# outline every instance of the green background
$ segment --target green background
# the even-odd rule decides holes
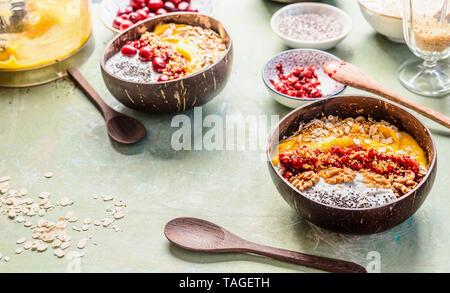
[[[449,131],[423,117],[419,117],[432,131],[438,150],[438,176],[429,197],[417,213],[406,222],[384,233],[365,236],[352,236],[333,233],[315,226],[302,219],[282,200],[271,181],[263,156],[263,151],[173,151],[170,145],[171,134],[177,129],[170,126],[173,115],[151,115],[124,108],[108,92],[101,77],[99,59],[105,44],[115,35],[104,27],[99,19],[99,4],[93,4],[93,16],[95,51],[80,69],[107,103],[145,123],[149,135],[136,146],[123,146],[112,142],[107,136],[102,116],[70,80],[64,79],[42,86],[24,89],[0,89],[0,176],[10,175],[13,188],[26,187],[32,195],[44,190],[52,193],[53,202],[65,196],[75,200],[74,207],[50,211],[48,218],[55,219],[70,209],[79,217],[102,218],[107,204],[93,199],[93,195],[109,194],[127,202],[127,216],[120,221],[121,232],[92,227],[87,233],[69,232],[75,240],[85,235],[94,235],[85,249],[86,255],[81,261],[81,272],[309,272],[313,270],[256,256],[233,254],[211,255],[186,251],[170,245],[163,235],[163,227],[172,217],[191,216],[210,220],[252,241],[297,251],[354,261],[363,265],[368,263],[367,256],[370,251],[377,251],[381,257],[381,271],[386,272],[450,272],[449,216]],[[211,102],[203,107],[203,114],[234,115],[284,115],[290,111],[270,98],[259,76],[266,61],[274,55],[287,49],[270,29],[270,16],[283,5],[261,0],[222,0],[216,15],[227,27],[234,39],[235,53],[233,72],[225,90]],[[375,33],[362,16],[356,1],[323,1],[337,6],[348,12],[353,18],[353,30],[345,40],[330,52],[343,59],[357,64],[388,87],[420,103],[450,116],[450,103],[448,98],[432,99],[411,94],[400,85],[396,76],[399,65],[413,55],[405,45],[396,44]],[[0,272],[66,272],[69,258],[57,259],[50,249],[41,255],[27,251],[20,255],[14,254],[16,240],[23,236],[30,238],[30,231],[0,215],[0,252],[11,257],[10,263],[0,262]],[[41,174],[50,170],[56,175],[51,179],[45,179]],[[359,92],[349,87],[344,94]]]

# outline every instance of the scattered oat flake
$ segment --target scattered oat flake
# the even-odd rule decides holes
[[[64,257],[65,253],[65,251],[59,248],[58,248],[54,250],[54,255],[58,257],[59,258],[60,258]]]
[[[26,238],[23,237],[19,238],[16,242],[16,244],[22,244],[26,242]]]
[[[10,180],[11,178],[8,176],[2,176],[4,177],[0,177],[0,183],[2,183]]]
[[[70,246],[71,244],[71,242],[63,242],[60,247],[60,248],[64,250]]]
[[[116,219],[120,219],[124,217],[125,215],[126,214],[122,211],[117,211],[119,212],[114,213],[113,217]]]
[[[83,231],[87,231],[89,229],[89,225],[86,225],[86,224],[81,227],[81,228]]]
[[[62,243],[61,240],[57,239],[53,242],[52,247],[53,248],[58,248],[60,247]]]
[[[114,199],[112,196],[104,196],[103,199],[105,201],[110,201]]]
[[[76,226],[72,226],[72,229],[79,232],[82,230],[80,228]]]
[[[52,178],[53,177],[53,173],[51,172],[47,172],[44,174],[45,178]]]
[[[10,257],[8,256],[6,256],[3,258],[5,262],[9,262],[10,261]]]
[[[52,195],[48,192],[43,192],[39,193],[38,197],[42,199],[46,199],[50,197]]]
[[[16,254],[20,254],[24,251],[20,248],[17,248],[15,251]]]
[[[64,207],[65,206],[73,204],[73,201],[66,197],[65,197],[61,199],[60,204],[60,205]]]
[[[39,252],[43,252],[43,251],[47,250],[48,246],[46,243],[39,243],[37,247],[37,251]]]
[[[108,227],[113,221],[113,219],[109,218],[106,218],[102,219],[102,224],[104,227]]]
[[[86,245],[88,241],[88,238],[84,238],[80,240],[77,245],[77,248],[81,249],[85,248]]]
[[[27,250],[31,249],[32,245],[32,243],[30,242],[26,242],[24,245],[24,249]]]

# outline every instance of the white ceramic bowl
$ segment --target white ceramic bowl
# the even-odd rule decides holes
[[[371,9],[364,5],[363,0],[358,0],[359,5],[362,13],[364,17],[371,26],[379,33],[385,36],[390,40],[394,42],[401,43],[405,43],[403,29],[402,17],[385,14]]]
[[[292,48],[310,48],[314,49],[327,50],[332,48],[342,41],[350,32],[352,27],[352,21],[349,15],[342,10],[336,7],[330,5],[319,3],[306,2],[304,3],[299,3],[288,5],[280,9],[272,16],[271,23],[271,28],[280,38],[286,45]],[[292,15],[305,14],[308,13],[312,13],[329,15],[334,17],[343,24],[343,32],[337,37],[321,41],[310,41],[293,39],[283,35],[279,31],[278,26],[281,18],[287,15]]]
[[[262,73],[262,79],[271,97],[276,101],[285,106],[292,108],[296,108],[310,102],[321,100],[325,98],[340,94],[346,87],[346,86],[335,81],[328,76],[322,69],[323,65],[329,61],[334,60],[341,60],[333,55],[323,51],[312,49],[294,49],[292,50],[285,51],[271,58],[264,67]],[[285,74],[287,74],[297,67],[306,67],[310,66],[314,67],[319,80],[321,82],[320,89],[323,95],[321,98],[298,98],[289,96],[279,92],[275,89],[270,80],[278,81],[278,73],[276,66],[281,63],[282,63]]]
[[[104,25],[110,30],[116,33],[120,33],[121,31],[117,29],[112,26],[113,20],[115,19],[117,12],[120,8],[124,8],[127,7],[130,1],[128,0],[103,0],[101,6],[100,13],[100,17]],[[218,0],[191,0],[191,6],[198,9],[200,13],[212,17],[215,13],[217,9],[218,5]]]

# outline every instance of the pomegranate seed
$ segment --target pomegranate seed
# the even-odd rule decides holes
[[[120,16],[124,14],[127,14],[128,13],[126,9],[127,8],[120,8],[117,12],[116,16]]]
[[[129,15],[129,19],[134,23],[138,23],[136,22],[140,21],[140,17],[138,13],[134,12]]]
[[[144,47],[142,47],[139,51],[139,56],[141,61],[146,62],[151,61],[154,57],[154,52],[150,47],[146,46]]]
[[[125,15],[121,15],[120,18],[122,18],[124,20],[129,20],[129,14],[123,14]]]
[[[157,72],[161,73],[166,66],[166,62],[163,58],[159,57],[155,57],[152,61],[153,69]]]
[[[170,2],[169,3],[168,1],[164,3],[164,9],[168,11],[168,12],[172,12],[176,11],[177,8],[176,7],[174,3]]]
[[[178,4],[182,1],[180,0],[167,0],[164,2],[168,3],[166,2],[171,2],[172,3],[176,6],[178,6]]]
[[[161,8],[156,11],[156,15],[163,15],[168,13],[168,11],[166,9],[162,8]]]
[[[133,46],[125,44],[121,49],[121,52],[124,56],[131,57],[137,54],[137,49]]]
[[[134,23],[132,21],[128,20],[124,20],[120,26],[120,30],[125,30],[134,25]]]
[[[141,10],[137,10],[136,13],[137,13],[139,17],[139,21],[145,20],[148,16],[148,13],[143,9],[139,9]]]
[[[190,8],[190,4],[188,3],[189,2],[183,1],[179,3],[177,7],[178,9],[178,10],[182,11],[186,11]]]
[[[148,0],[147,5],[150,10],[150,11],[155,12],[159,9],[163,8],[164,6],[164,2],[161,0]]]
[[[198,9],[190,7],[190,9],[189,7],[187,11],[189,12],[193,12],[197,13],[200,11]]]
[[[129,5],[135,10],[137,10],[143,8],[145,5],[145,0],[131,0]]]
[[[124,20],[120,17],[116,17],[113,22],[113,27],[117,29],[121,28],[120,27],[120,26]]]

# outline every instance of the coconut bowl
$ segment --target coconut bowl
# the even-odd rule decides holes
[[[231,70],[233,55],[232,39],[225,28],[220,22],[209,16],[196,13],[172,13],[153,18],[137,24],[118,35],[106,46],[100,62],[102,75],[107,88],[116,99],[124,105],[132,109],[152,113],[170,113],[181,112],[197,106],[202,106],[211,100],[221,92],[227,83]],[[121,78],[110,73],[105,66],[107,60],[116,54],[126,42],[139,39],[142,34],[148,31],[153,31],[156,26],[167,23],[186,24],[211,29],[216,32],[224,39],[227,49],[222,57],[209,67],[198,72],[178,79],[165,82],[135,82]]]
[[[412,216],[422,205],[429,193],[435,180],[437,159],[435,143],[429,130],[412,114],[400,106],[382,99],[373,97],[356,95],[352,96],[340,96],[314,102],[296,109],[284,117],[275,128],[270,138],[267,151],[268,165],[272,180],[281,195],[288,204],[297,211],[300,216],[316,225],[332,231],[349,234],[368,234],[377,233],[391,228],[403,222]],[[315,201],[306,196],[307,190],[299,191],[285,179],[281,175],[272,161],[272,157],[277,146],[284,137],[289,136],[296,131],[300,122],[306,122],[316,118],[320,118],[324,116],[333,115],[343,118],[362,116],[371,117],[376,120],[384,120],[411,134],[425,151],[428,163],[428,172],[421,182],[413,190],[392,202],[381,206],[370,208],[342,208],[326,205]]]

